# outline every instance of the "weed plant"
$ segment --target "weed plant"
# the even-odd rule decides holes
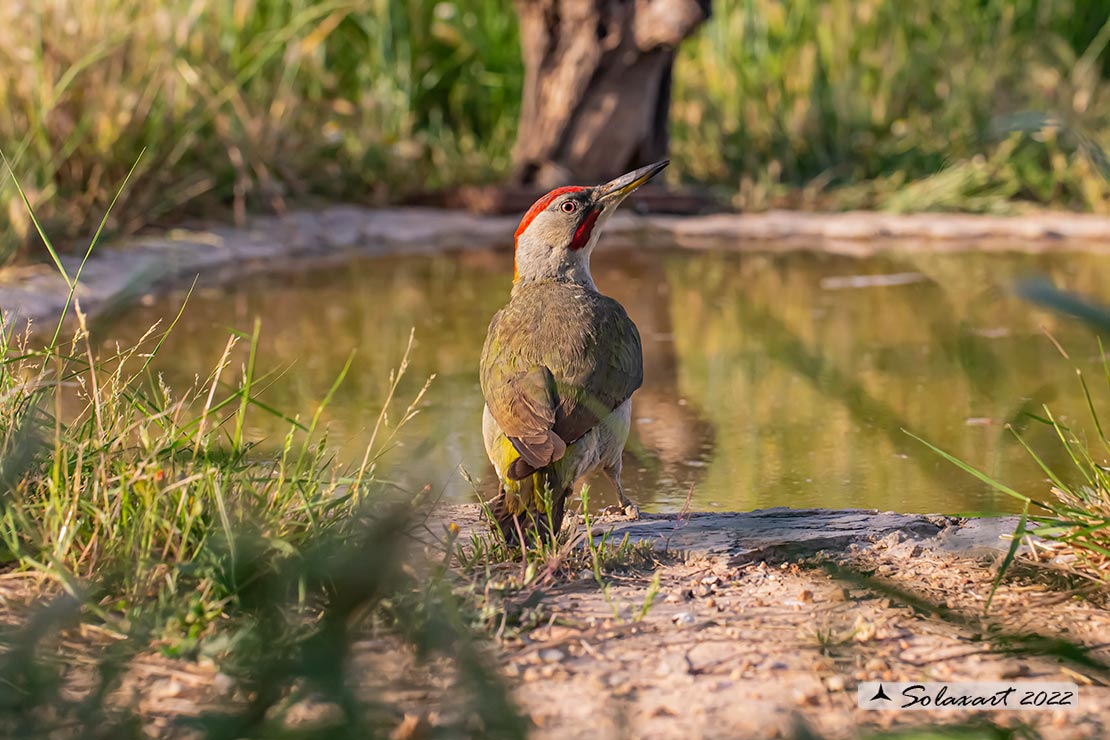
[[[355,362],[353,355],[310,416],[285,415],[262,400],[271,377],[254,366],[262,329],[231,335],[217,364],[189,388],[171,388],[149,369],[178,320],[153,328],[135,344],[98,357],[76,295],[79,275],[69,275],[42,229],[43,242],[70,286],[74,320],[34,333],[6,324],[0,342],[0,561],[6,598],[0,640],[0,733],[9,736],[61,735],[112,737],[142,736],[147,719],[118,689],[150,653],[214,661],[241,684],[241,701],[189,721],[210,737],[270,736],[287,730],[284,717],[298,701],[309,699],[335,706],[340,714],[334,737],[380,735],[399,722],[389,704],[346,681],[353,643],[375,629],[399,639],[423,661],[437,659],[455,675],[443,705],[454,710],[444,728],[502,737],[521,737],[523,723],[474,641],[473,621],[444,570],[427,564],[416,538],[431,502],[424,496],[397,496],[381,482],[380,465],[397,434],[417,413],[424,389],[393,416],[409,352],[393,374],[364,455],[351,466],[334,460],[319,418]],[[278,451],[265,453],[251,435],[254,414],[275,415],[289,425]]]

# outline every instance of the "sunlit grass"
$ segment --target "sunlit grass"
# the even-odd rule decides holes
[[[179,0],[154,4],[138,0],[54,0],[42,3],[3,3],[0,14],[0,146],[7,153],[51,234],[73,238],[92,231],[88,214],[102,210],[142,147],[153,153],[112,215],[112,229],[130,229],[188,210],[226,208],[241,218],[248,208],[278,210],[312,197],[380,200],[410,190],[481,178],[506,168],[520,80],[515,20],[507,1],[477,0],[461,4],[391,0]],[[0,186],[0,246],[11,252],[32,230],[9,182]]]
[[[260,331],[230,335],[217,365],[188,388],[173,389],[149,369],[177,321],[152,328],[143,338],[112,353],[96,354],[80,310],[66,341],[43,346],[41,336],[6,330],[0,343],[0,557],[6,594],[18,593],[20,605],[6,604],[0,647],[0,733],[30,737],[60,731],[133,737],[150,712],[116,693],[124,676],[137,672],[153,652],[188,660],[204,656],[239,681],[246,699],[192,721],[212,737],[274,736],[299,700],[311,699],[335,706],[341,727],[352,737],[378,736],[397,725],[396,712],[363,700],[368,687],[349,685],[343,670],[357,640],[373,634],[400,639],[399,648],[448,664],[459,680],[440,700],[459,709],[459,721],[503,737],[521,737],[524,725],[473,641],[471,606],[459,600],[457,579],[426,559],[416,537],[432,502],[424,495],[401,496],[382,482],[383,457],[418,411],[423,389],[407,405],[395,396],[407,370],[408,350],[393,374],[364,454],[350,462],[339,461],[319,420],[353,363],[349,362],[315,408],[283,414],[264,401],[271,375],[255,367]],[[287,425],[285,440],[271,453],[258,446],[250,419],[257,414],[275,417]],[[236,366],[231,359],[238,344],[247,344],[246,361]],[[83,667],[93,667],[93,676],[79,679]]]
[[[356,526],[367,496],[376,489],[376,460],[395,432],[413,415],[420,395],[391,428],[382,429],[361,460],[348,467],[337,462],[317,423],[335,388],[306,419],[279,413],[256,395],[270,380],[254,368],[253,354],[260,336],[229,336],[219,363],[193,386],[174,390],[147,369],[173,326],[152,328],[141,340],[106,357],[95,357],[81,314],[74,336],[62,345],[38,350],[31,338],[8,331],[0,345],[0,437],[6,493],[0,527],[5,559],[38,571],[75,594],[84,580],[112,576],[111,601],[129,610],[186,598],[200,601],[205,620],[190,631],[203,631],[208,619],[222,616],[244,585],[241,574],[271,565],[339,528]],[[260,455],[244,431],[254,413],[284,418],[288,431],[276,454]],[[250,343],[250,361],[234,368],[229,359],[240,342]]]
[[[1107,146],[1106,46],[1110,33],[1105,17],[1072,0],[1036,3],[1001,0],[949,0],[910,7],[884,0],[814,0],[786,4],[772,0],[716,0],[713,19],[682,49],[676,66],[672,146],[675,171],[696,180],[722,183],[736,206],[752,210],[777,205],[825,208],[875,207],[894,210],[1012,211],[1015,200],[1105,212],[1110,188],[1078,139]],[[1035,118],[1014,116],[1023,111],[1040,112],[1042,125],[1019,125]],[[1014,129],[1034,134],[1008,137]]]
[[[470,640],[469,627],[445,574],[418,567],[420,551],[411,540],[427,511],[426,497],[391,495],[381,483],[381,458],[417,411],[427,385],[397,412],[397,392],[404,377],[413,340],[392,374],[364,454],[349,464],[335,459],[320,418],[354,363],[354,354],[315,407],[284,415],[263,400],[273,376],[255,367],[261,326],[246,334],[232,332],[212,370],[187,387],[172,388],[151,369],[181,314],[115,351],[97,352],[78,302],[73,323],[60,322],[53,337],[6,325],[0,338],[0,556],[6,596],[0,648],[0,733],[31,737],[60,732],[133,737],[150,715],[117,691],[124,676],[143,669],[134,662],[155,652],[186,658],[205,656],[241,680],[247,700],[195,720],[213,737],[273,736],[296,701],[310,696],[334,704],[351,736],[377,735],[396,724],[391,712],[366,711],[340,670],[372,614],[377,626],[426,656],[446,658],[461,679],[446,699],[462,708],[461,718],[503,736],[521,736],[521,720]],[[258,414],[279,418],[288,430],[274,453],[261,451],[249,420]],[[237,365],[232,359],[237,345],[247,344],[246,360]],[[57,261],[74,298],[78,281]],[[57,257],[52,241],[41,231],[44,250]]]
[[[250,210],[278,210],[339,197],[381,203],[418,190],[507,175],[523,80],[516,16],[509,0],[235,0],[182,0],[157,4],[134,0],[53,0],[0,6],[0,148],[8,154],[51,235],[68,238],[86,235],[142,147],[152,152],[107,226],[115,233],[191,213],[241,218]],[[1110,26],[1079,0],[1036,2],[953,0],[907,8],[882,0],[809,0],[785,4],[769,0],[714,0],[712,19],[678,50],[671,129],[675,177],[714,185],[737,206],[750,209],[772,206],[1009,211],[1023,203],[1105,211],[1110,190],[1089,153],[1109,145],[1106,58]],[[35,251],[31,227],[9,180],[0,185],[0,260],[21,247]]]

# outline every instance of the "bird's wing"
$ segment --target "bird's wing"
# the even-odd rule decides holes
[[[513,302],[497,314],[491,322],[481,360],[481,385],[489,411],[522,458],[509,467],[509,477],[519,478],[562,458],[569,446],[628,399],[642,383],[642,349],[637,329],[618,302],[591,292],[581,291],[543,301]],[[534,314],[535,305],[544,305],[546,313],[542,318]],[[578,290],[564,287],[551,287],[547,290]]]
[[[641,340],[637,328],[620,304],[612,299],[598,295],[595,299],[598,308],[591,315],[590,327],[582,351],[582,361],[570,363],[562,376],[556,373],[556,385],[560,398],[560,408],[556,410],[555,432],[567,443],[572,443],[607,417],[630,397],[642,385],[643,373]]]
[[[527,352],[519,351],[522,336],[519,316],[508,308],[497,313],[491,323],[481,358],[481,383],[484,397],[491,414],[503,433],[508,437],[525,465],[516,460],[508,469],[509,477],[521,479],[565,455],[566,444],[553,429],[559,403],[555,379],[550,369],[543,365],[528,362]]]
[[[554,429],[558,404],[555,381],[548,367],[535,367],[508,380],[496,394],[503,402],[497,404],[497,411],[491,406],[495,419],[506,419],[509,426],[502,425],[502,429],[528,467],[515,463],[508,469],[512,478],[522,478],[547,465],[562,458],[566,451],[566,443]]]

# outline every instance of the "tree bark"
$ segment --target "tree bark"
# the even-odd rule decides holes
[[[710,0],[516,0],[525,72],[522,112],[514,152],[514,183],[550,187],[574,181],[601,182],[666,156],[668,145],[667,128],[672,68],[676,46],[709,16]]]

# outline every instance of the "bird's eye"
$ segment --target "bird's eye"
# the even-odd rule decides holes
[[[575,201],[565,201],[561,206],[562,211],[569,214],[574,213],[577,209],[577,205]]]

